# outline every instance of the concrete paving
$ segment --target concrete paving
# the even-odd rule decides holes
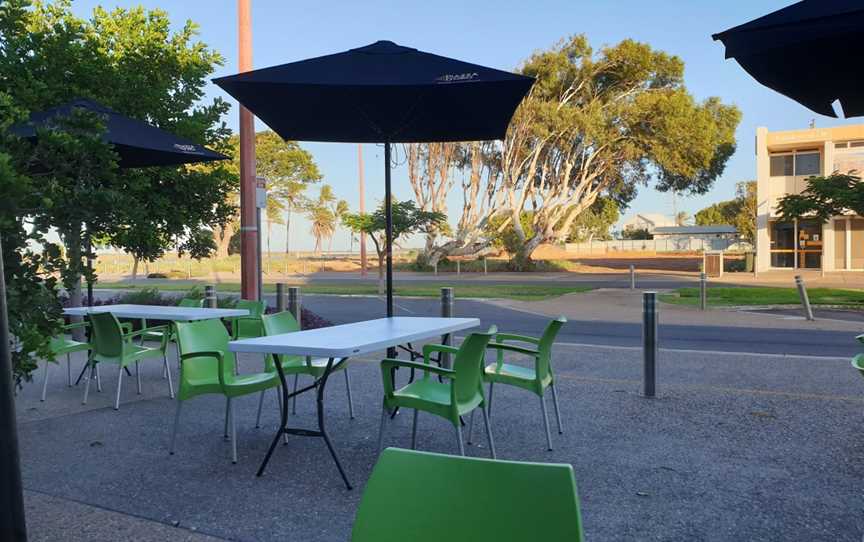
[[[864,532],[864,501],[860,498],[864,472],[864,382],[845,359],[728,353],[662,351],[658,367],[658,397],[650,399],[640,396],[641,354],[639,348],[558,345],[555,356],[565,433],[553,433],[554,452],[546,452],[538,399],[518,389],[496,388],[492,423],[500,458],[571,463],[576,472],[588,540],[807,540],[860,541]],[[26,385],[17,401],[31,540],[198,540],[205,536],[234,540],[348,540],[356,506],[376,457],[381,387],[376,355],[358,359],[351,367],[357,418],[349,421],[343,381],[336,377],[327,388],[328,424],[356,490],[345,490],[321,440],[297,437],[277,449],[264,478],[253,475],[271,439],[277,418],[273,392],[266,396],[263,428],[254,429],[256,397],[238,401],[239,465],[230,465],[228,444],[222,440],[224,399],[200,397],[185,405],[176,456],[166,454],[175,404],[166,395],[158,364],[146,365],[144,394],[136,395],[133,382],[125,388],[119,412],[110,408],[115,379],[107,379],[88,407],[80,406],[80,390],[67,388],[63,378],[50,380],[48,402],[39,403],[40,381]],[[417,442],[421,449],[454,454],[456,443],[453,430],[445,421],[421,415]],[[388,426],[386,445],[407,446],[410,441],[410,416],[402,414]],[[299,399],[296,424],[313,425],[314,401],[308,396]],[[470,456],[486,456],[489,450],[482,438],[467,449]],[[259,361],[252,355],[242,365],[249,370]]]

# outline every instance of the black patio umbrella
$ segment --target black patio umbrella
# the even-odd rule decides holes
[[[227,156],[208,149],[187,139],[179,137],[145,122],[125,116],[91,100],[77,99],[70,102],[44,111],[32,113],[28,122],[16,125],[11,128],[12,133],[23,138],[36,138],[37,128],[49,126],[60,117],[68,116],[76,109],[83,109],[102,115],[105,123],[104,141],[111,144],[119,155],[119,168],[132,168],[158,166],[170,166],[228,159]]]
[[[39,128],[51,126],[58,118],[68,116],[76,109],[82,109],[96,113],[104,117],[105,129],[102,136],[104,141],[112,145],[119,158],[118,165],[121,169],[161,166],[168,166],[224,160],[229,157],[137,119],[128,117],[94,101],[86,99],[77,99],[70,102],[44,111],[31,113],[27,122],[12,126],[10,130],[13,134],[26,139],[35,139]],[[93,305],[92,284],[88,282],[88,304]],[[92,264],[88,256],[88,266]]]
[[[797,101],[815,112],[829,116],[837,116],[831,106],[834,101],[839,100],[846,117],[864,115],[864,91],[862,85],[860,46],[864,37],[864,3],[859,0],[805,0],[712,36],[716,40],[722,41],[726,47],[726,58],[735,58],[742,67],[760,83]]]
[[[379,41],[370,45],[339,53],[256,70],[213,80],[217,84],[263,121],[284,139],[330,142],[383,143],[385,148],[385,212],[387,219],[386,238],[387,316],[393,316],[392,281],[392,243],[390,163],[391,143],[445,142],[502,139],[513,113],[534,82],[532,78],[423,52],[388,41]]]

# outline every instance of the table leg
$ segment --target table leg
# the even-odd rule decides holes
[[[334,369],[346,362],[348,358],[342,358],[338,363],[334,363],[334,358],[330,358],[322,376],[312,384],[289,394],[287,383],[284,372],[281,366],[281,357],[274,355],[275,364],[280,380],[280,388],[282,400],[280,407],[280,426],[275,435],[256,476],[262,476],[271,457],[279,441],[283,434],[290,434],[302,436],[315,436],[323,438],[345,484],[348,489],[352,488],[335,450],[326,431],[324,421],[324,408],[323,399],[327,380]],[[288,415],[288,400],[297,395],[316,388],[316,399],[318,423],[318,431],[287,427]]]

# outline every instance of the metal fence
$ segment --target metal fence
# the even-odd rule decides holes
[[[646,240],[622,240],[595,241],[580,243],[565,243],[565,251],[582,254],[598,254],[632,252],[664,253],[714,251],[718,250],[729,251],[745,251],[752,250],[752,246],[746,242],[735,239],[725,238],[666,238]]]

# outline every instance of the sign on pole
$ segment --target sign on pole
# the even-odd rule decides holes
[[[263,209],[261,208],[266,208],[267,194],[267,179],[263,177],[259,176],[256,179],[256,208]]]

